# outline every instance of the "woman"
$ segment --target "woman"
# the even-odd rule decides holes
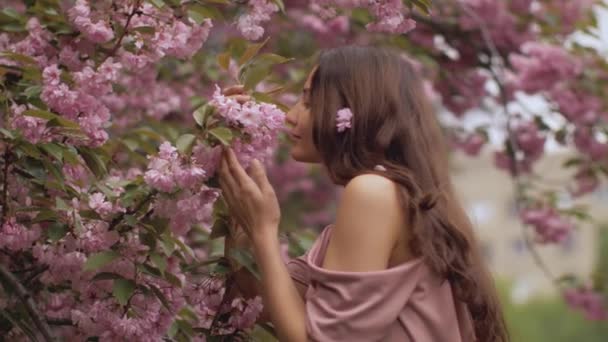
[[[395,52],[371,47],[341,47],[324,52],[305,83],[302,98],[288,113],[287,120],[291,125],[292,157],[298,161],[323,164],[333,182],[345,187],[338,206],[336,222],[325,229],[307,254],[286,264],[282,260],[277,236],[280,212],[276,197],[260,163],[255,160],[248,174],[239,164],[231,150],[225,150],[220,169],[220,184],[232,213],[250,241],[261,275],[260,284],[247,283],[247,277],[239,279],[239,285],[251,294],[258,293],[262,296],[266,312],[281,341],[464,341],[508,341],[507,334],[493,285],[479,254],[469,221],[454,194],[448,172],[447,158],[437,120],[424,94],[420,80],[412,66]],[[229,239],[227,249],[236,242]]]

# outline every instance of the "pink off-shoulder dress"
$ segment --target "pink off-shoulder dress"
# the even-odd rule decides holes
[[[455,300],[449,283],[441,279],[419,258],[385,270],[366,272],[346,272],[323,269],[322,264],[333,226],[329,225],[321,234],[306,254],[287,263],[290,275],[301,288],[305,288],[306,324],[309,340],[322,342],[341,341],[355,342],[359,341],[440,342],[471,342],[475,341],[470,317],[464,303]]]

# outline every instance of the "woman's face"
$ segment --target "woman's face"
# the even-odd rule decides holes
[[[312,76],[317,68],[315,66],[309,75],[304,85],[303,92],[298,102],[291,108],[286,117],[286,121],[292,127],[289,131],[289,137],[292,143],[291,156],[297,161],[311,163],[318,163],[322,161],[319,153],[313,144],[312,133],[312,119],[310,110],[309,97],[310,87]]]

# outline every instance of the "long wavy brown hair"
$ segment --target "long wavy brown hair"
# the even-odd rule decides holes
[[[400,199],[406,212],[413,235],[409,245],[416,255],[424,257],[429,266],[450,283],[456,299],[465,302],[473,322],[476,339],[483,342],[508,341],[508,335],[492,279],[484,264],[472,230],[472,225],[454,193],[449,174],[447,153],[442,133],[433,109],[424,93],[420,77],[409,62],[395,51],[375,47],[348,46],[323,51],[318,58],[318,67],[312,77],[309,99],[313,125],[313,141],[334,183],[344,185],[355,176],[365,173],[381,173],[401,186]],[[349,107],[353,113],[352,127],[341,134],[336,131],[336,112],[343,107]],[[386,171],[373,170],[376,164],[384,165]]]

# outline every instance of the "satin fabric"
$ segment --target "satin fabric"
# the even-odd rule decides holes
[[[471,320],[464,303],[454,300],[450,284],[442,280],[428,268],[421,257],[386,270],[366,272],[346,272],[329,270],[321,268],[333,225],[329,225],[321,234],[306,254],[287,263],[290,275],[300,288],[305,290],[303,294],[306,302],[306,324],[309,341],[360,341],[470,342],[475,341]]]

